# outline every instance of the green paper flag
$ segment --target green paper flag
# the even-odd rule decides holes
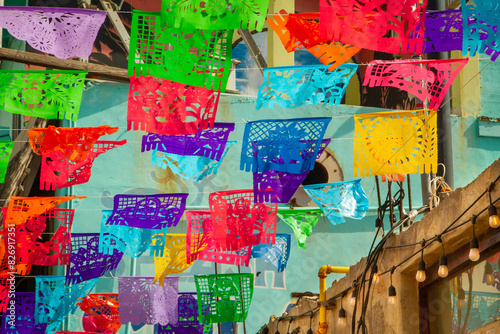
[[[269,2],[269,0],[233,0],[229,1],[225,0],[163,0],[162,5],[162,26],[168,25],[174,27],[183,27],[190,26],[201,29],[244,29],[262,31],[266,18]]]
[[[49,119],[65,119],[76,121],[78,117],[82,96],[85,77],[88,72],[80,71],[2,71],[0,73],[0,103],[4,110],[12,113]]]
[[[231,67],[232,43],[233,30],[204,30],[189,28],[160,28],[160,13],[155,13],[138,11],[134,10],[132,20],[130,51],[128,66],[128,75],[158,77],[185,84],[215,90],[225,91]]]
[[[10,157],[12,153],[13,146],[13,142],[11,141],[0,141],[0,183],[4,183],[6,173]]]
[[[320,209],[312,209],[307,211],[295,209],[287,209],[283,210],[278,210],[277,214],[279,218],[292,228],[295,234],[297,241],[298,246],[306,249],[305,243],[307,239],[311,234],[315,226],[318,222],[320,217],[323,213]]]
[[[197,292],[199,319],[200,323],[206,323],[241,322],[245,320],[247,316],[253,294],[254,276],[251,272],[242,274],[201,275],[194,275]]]

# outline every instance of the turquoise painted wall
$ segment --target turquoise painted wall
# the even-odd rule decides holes
[[[255,110],[255,97],[233,95],[222,95],[216,121],[236,122],[235,130],[228,139],[239,141],[230,150],[217,175],[195,183],[151,165],[151,152],[140,153],[140,143],[143,132],[126,132],[126,117],[128,85],[104,83],[85,89],[79,119],[73,126],[95,126],[105,124],[121,127],[118,133],[105,137],[101,140],[116,140],[127,139],[127,144],[106,153],[96,159],[92,171],[92,176],[88,183],[61,190],[61,194],[85,195],[89,198],[70,202],[76,211],[73,232],[99,232],[101,220],[101,209],[111,209],[113,195],[127,193],[143,194],[189,192],[188,209],[208,208],[208,194],[216,190],[248,189],[252,187],[252,174],[239,171],[239,161],[244,124],[244,120],[275,119],[328,116],[333,117],[325,136],[333,139],[327,150],[335,156],[343,170],[345,180],[353,180],[352,153],[354,122],[352,115],[366,112],[381,111],[374,108],[364,108],[349,106],[326,107],[306,106],[294,109],[284,109],[280,108]],[[281,314],[291,299],[290,292],[318,291],[317,269],[322,265],[350,266],[366,255],[374,235],[374,210],[378,205],[373,178],[363,178],[362,183],[370,201],[370,213],[361,221],[349,220],[344,224],[334,226],[325,219],[321,219],[307,243],[307,250],[298,249],[291,230],[284,222],[278,222],[278,233],[291,233],[293,242],[287,269],[282,273],[277,273],[274,267],[260,260],[252,259],[249,268],[242,268],[243,272],[264,272],[256,279],[253,299],[246,325],[248,333],[254,333],[265,323],[271,314]],[[455,161],[455,184],[462,187],[471,181],[492,162],[500,156],[500,139],[478,137],[476,119],[472,117],[453,117],[453,141]],[[154,276],[153,257],[143,256],[136,260],[136,273],[131,272],[131,259],[125,256],[113,276]],[[214,263],[198,261],[180,276],[180,291],[195,291],[193,274],[214,274]],[[109,275],[100,279],[96,290],[100,292],[117,292],[117,280]],[[421,206],[420,177],[414,176],[412,180],[413,207]],[[81,312],[77,311],[65,325],[72,330],[81,330]],[[178,226],[169,230],[173,233],[184,233],[187,224],[183,219]],[[236,272],[238,267],[223,265],[220,272]],[[333,274],[328,277],[327,285],[344,275]],[[154,326],[146,326],[138,331],[142,333],[151,333]],[[125,333],[127,329],[124,325],[119,333]]]

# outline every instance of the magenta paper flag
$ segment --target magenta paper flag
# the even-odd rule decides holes
[[[74,57],[86,58],[91,54],[93,45],[99,30],[107,15],[107,11],[71,8],[39,7],[0,7],[0,26],[8,30],[11,35],[20,40],[26,41],[30,46],[39,51],[51,54],[61,59],[66,59]]]
[[[422,101],[428,101],[428,108],[432,110],[438,110],[444,97],[455,78],[468,61],[468,59],[448,59],[446,60],[396,60],[388,61],[376,60],[369,63],[366,70],[363,85],[371,87],[380,86],[387,86],[402,89],[414,95]]]

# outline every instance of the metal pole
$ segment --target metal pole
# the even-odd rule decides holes
[[[448,101],[445,105],[442,105],[437,114],[437,124],[438,146],[438,163],[443,163],[446,168],[446,174],[444,178],[445,182],[454,190],[453,161],[452,141],[451,122],[451,101],[449,101],[451,95],[449,90],[442,101]],[[429,10],[446,10],[446,3],[442,0],[429,0],[427,8]],[[427,59],[449,59],[448,52],[441,52],[437,53],[429,53]]]
[[[218,324],[217,322],[218,334],[221,334],[221,326],[220,321]],[[215,267],[215,275],[219,274],[218,273],[217,263],[216,262],[214,263]],[[219,299],[217,296],[217,301],[218,303]]]

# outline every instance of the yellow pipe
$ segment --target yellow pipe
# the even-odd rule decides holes
[[[325,304],[326,300],[326,278],[328,274],[333,273],[349,273],[349,267],[338,267],[327,265],[325,265],[320,268],[318,272],[320,291],[319,299],[320,305],[320,323],[316,334],[326,334],[328,327],[326,323],[326,308]]]

